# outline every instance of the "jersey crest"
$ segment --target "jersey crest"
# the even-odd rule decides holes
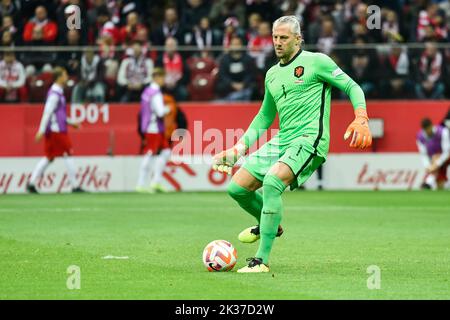
[[[294,76],[298,78],[300,78],[304,73],[304,67],[302,66],[297,66],[294,70]]]

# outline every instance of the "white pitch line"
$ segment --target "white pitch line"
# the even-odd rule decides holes
[[[101,258],[107,260],[111,259],[120,260],[125,260],[130,258],[127,256],[118,256],[108,255]]]

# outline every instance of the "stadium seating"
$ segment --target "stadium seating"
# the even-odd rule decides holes
[[[67,102],[71,101],[72,94],[74,87],[78,82],[78,78],[75,76],[70,76],[65,88],[64,89],[64,94]]]
[[[216,79],[217,77],[217,72],[213,72],[209,74],[205,73],[198,74],[191,78],[191,81],[188,87],[189,94],[192,100],[200,101],[204,101],[213,100],[215,97],[215,91],[214,93]]]
[[[215,98],[215,91],[214,93],[215,83],[217,78],[218,68],[216,61],[210,57],[192,57],[187,60],[187,62],[190,72],[190,76],[191,80],[188,86],[188,90],[191,100],[204,101],[211,100]]]
[[[216,61],[213,58],[209,57],[202,58],[198,57],[192,57],[187,60],[187,62],[191,76],[191,79],[200,74],[209,74],[214,71],[217,67]]]
[[[29,89],[29,96],[30,102],[44,102],[46,98],[47,93],[53,82],[53,77],[51,72],[44,72],[36,76],[32,76],[27,79],[27,85]]]

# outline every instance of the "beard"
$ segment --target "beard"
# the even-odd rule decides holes
[[[280,52],[275,51],[275,53],[277,57],[278,58],[282,60],[284,60],[289,59],[289,58],[291,55],[293,51],[292,50],[290,51],[286,51],[284,50]]]

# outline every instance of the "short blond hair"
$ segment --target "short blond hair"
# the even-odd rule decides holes
[[[165,75],[165,71],[164,68],[158,67],[154,68],[154,69],[152,73],[153,76],[163,76]]]
[[[53,80],[55,81],[60,77],[62,76],[64,72],[67,72],[65,68],[60,66],[53,68],[52,72],[53,76]]]
[[[273,29],[274,28],[281,24],[286,24],[290,25],[291,31],[294,34],[300,35],[301,37],[301,32],[300,23],[297,17],[293,15],[288,15],[290,16],[283,16],[274,21],[273,25]]]

